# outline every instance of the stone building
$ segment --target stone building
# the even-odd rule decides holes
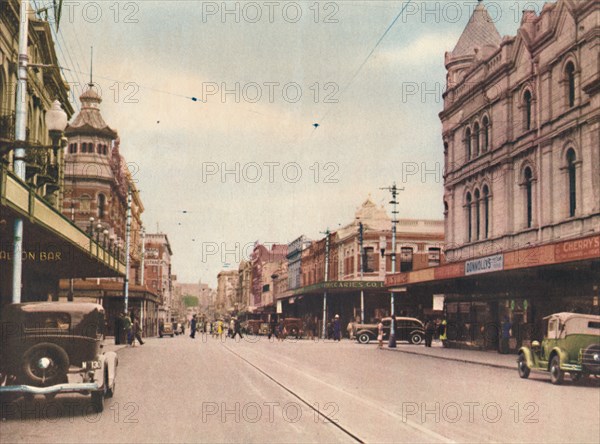
[[[175,277],[172,272],[172,260],[173,252],[167,234],[163,233],[145,233],[144,274],[144,283],[145,287],[158,296],[160,301],[160,317],[163,321],[172,322],[177,322],[183,314],[178,300],[175,299],[173,289]]]
[[[446,54],[447,88],[440,118],[442,122],[445,165],[444,199],[447,264],[419,273],[403,273],[388,277],[388,287],[411,291],[427,291],[446,295],[445,311],[452,326],[449,338],[457,345],[492,349],[497,347],[501,322],[512,322],[511,350],[542,336],[544,316],[557,311],[598,312],[600,256],[600,73],[598,69],[600,36],[600,3],[592,0],[559,0],[545,5],[539,14],[526,10],[515,36],[500,37],[483,3],[479,3],[453,51]]]
[[[60,292],[60,279],[115,277],[124,275],[125,265],[112,251],[62,215],[64,191],[64,137],[59,131],[50,136],[45,118],[50,114],[54,102],[57,110],[64,110],[68,122],[74,111],[68,97],[69,87],[60,74],[50,22],[36,16],[29,2],[6,0],[0,2],[0,306],[8,303],[18,296],[14,290],[20,283],[13,284],[13,258],[16,220],[23,224],[22,241],[21,259],[21,301],[44,300],[58,300]],[[19,30],[21,5],[25,6],[28,15],[27,54],[21,61],[28,63],[26,74],[26,126],[25,142],[21,144],[25,152],[25,181],[21,180],[14,172],[14,160],[16,143],[16,100],[17,72],[19,64]]]
[[[64,198],[63,215],[94,239],[96,243],[119,257],[125,263],[128,196],[131,195],[131,217],[129,259],[128,307],[142,322],[144,334],[154,336],[157,332],[159,293],[145,287],[142,277],[142,223],[141,218],[144,208],[134,181],[120,152],[120,142],[117,132],[106,124],[100,110],[102,99],[91,82],[80,97],[81,109],[65,130],[67,145],[65,149]],[[95,279],[91,281],[85,280],[62,280],[61,285],[61,296],[71,299],[99,301],[104,307],[108,318],[108,333],[112,335],[115,318],[125,309],[124,279]]]
[[[309,244],[301,251],[301,287],[291,288],[277,295],[285,316],[302,317],[311,316],[323,320],[323,301],[326,297],[328,318],[338,313],[344,322],[359,320],[363,312],[365,321],[390,314],[390,292],[384,286],[385,277],[392,269],[392,247],[391,232],[392,222],[383,207],[378,207],[368,198],[356,210],[353,221],[320,239]],[[397,222],[396,253],[398,268],[417,270],[430,266],[433,260],[436,265],[443,257],[444,224],[442,220],[416,220],[402,219]],[[409,315],[421,315],[432,307],[432,294],[423,294],[408,298],[397,298],[395,305],[396,313],[404,312]],[[326,277],[326,263],[328,268]]]
[[[217,296],[215,304],[215,311],[220,315],[231,314],[239,310],[241,302],[237,300],[238,292],[238,287],[239,275],[238,270],[224,270],[219,273],[217,277]]]
[[[250,310],[256,314],[271,313],[275,313],[275,302],[273,298],[273,279],[277,276],[276,271],[280,269],[282,262],[286,260],[287,250],[287,245],[277,244],[272,244],[270,248],[265,245],[257,243],[254,248],[251,257],[252,270],[251,271],[252,283],[251,287],[252,303]]]

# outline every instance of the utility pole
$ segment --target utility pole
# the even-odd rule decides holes
[[[396,226],[398,222],[397,217],[398,213],[397,208],[398,203],[397,200],[398,191],[404,191],[404,188],[397,188],[395,181],[391,187],[384,187],[379,189],[391,191],[392,195],[392,200],[388,203],[392,204],[392,249],[391,258],[392,262],[391,266],[392,268],[391,273],[396,273]],[[391,348],[396,348],[395,320],[395,296],[393,291],[390,292],[391,316],[392,318],[390,336],[388,347]]]
[[[329,260],[330,238],[330,232],[328,228],[325,233],[326,237],[325,246],[325,268],[324,279],[325,283],[328,282],[329,274]],[[326,287],[324,291],[323,302],[323,314],[322,337],[324,339],[326,339],[327,329],[327,292]]]
[[[27,108],[27,68],[29,59],[27,51],[28,33],[28,22],[29,2],[25,0],[20,0],[20,15],[18,57],[18,79],[16,95],[16,107],[15,112],[16,116],[15,127],[14,171],[18,178],[25,182],[26,178],[25,146],[26,142]],[[12,303],[21,303],[22,265],[23,223],[23,218],[17,217],[14,222],[13,255],[12,286]]]
[[[363,222],[359,222],[358,232],[359,232],[360,257],[360,277],[361,281],[363,280],[364,266],[364,243],[363,245],[364,237],[364,227],[362,223]],[[361,311],[361,324],[364,324],[364,291],[361,287],[360,297]]]
[[[124,284],[124,308],[125,312],[128,312],[129,286],[130,252],[130,245],[131,223],[131,218],[132,194],[131,189],[129,186],[127,197],[126,235],[125,248],[125,256],[126,266]]]

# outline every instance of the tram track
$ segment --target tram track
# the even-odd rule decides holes
[[[351,398],[354,405],[363,407],[379,414],[387,416],[396,424],[400,423],[416,432],[423,442],[434,442],[453,443],[454,441],[419,424],[405,418],[393,411],[389,411],[377,403],[366,400],[341,388],[302,372],[302,377],[307,378],[320,385],[325,389],[333,390]],[[292,387],[271,374],[264,368],[256,364],[246,357],[237,352],[224,344],[222,345],[226,350],[298,400],[324,419],[336,427],[355,442],[364,443],[371,441],[363,436],[363,434],[352,430],[349,426],[342,423],[339,418],[335,418],[316,408],[308,396],[303,395],[297,390]],[[298,372],[298,370],[287,363],[278,360],[276,365],[282,365],[294,372]],[[258,356],[256,357],[265,362],[266,356]]]

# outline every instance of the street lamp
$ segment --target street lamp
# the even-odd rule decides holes
[[[60,146],[59,142],[67,125],[68,119],[67,115],[64,110],[63,110],[59,101],[55,100],[52,104],[51,108],[46,112],[45,121],[52,143],[54,155],[54,163],[56,163]]]
[[[90,238],[92,238],[93,234],[93,229],[94,217],[90,217],[89,220],[89,225],[88,229]]]
[[[106,242],[108,235],[109,231],[106,229],[104,229],[103,234],[103,247],[106,251]]]

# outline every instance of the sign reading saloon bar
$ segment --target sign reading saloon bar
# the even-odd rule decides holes
[[[477,274],[481,274],[490,272],[499,271],[503,270],[504,258],[503,254],[496,254],[498,255],[489,256],[477,259],[471,260],[465,262],[465,276]]]

